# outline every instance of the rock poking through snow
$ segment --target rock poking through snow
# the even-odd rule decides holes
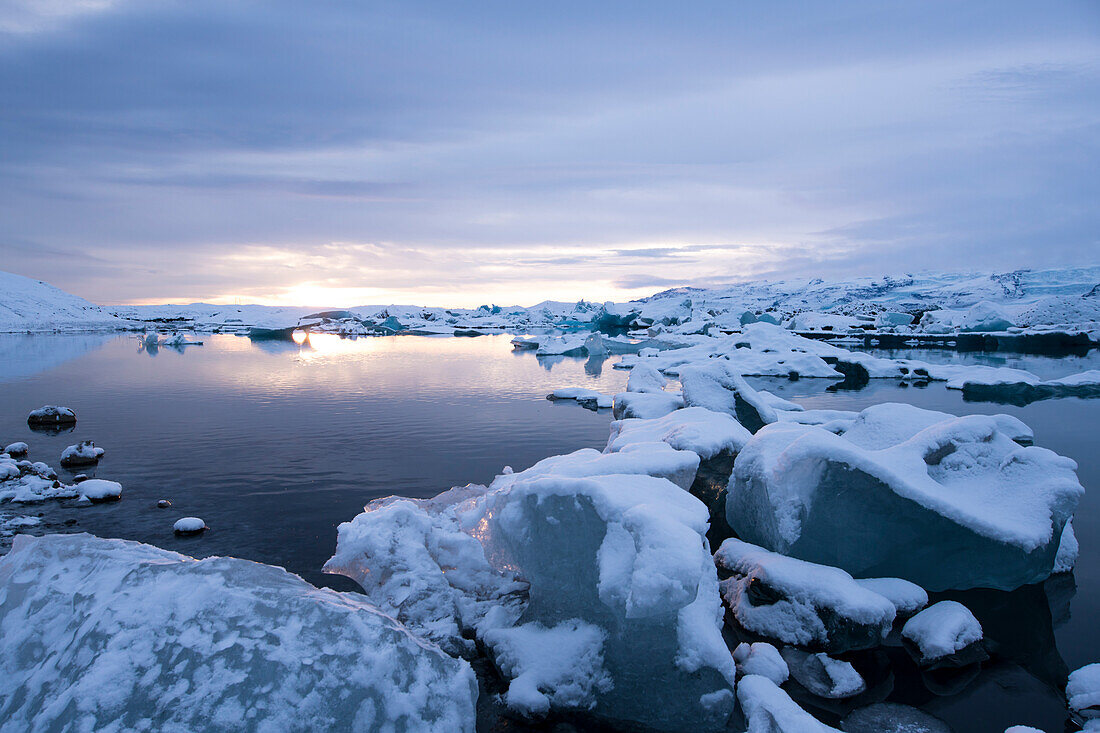
[[[767,638],[816,650],[835,652],[879,646],[892,627],[896,612],[892,603],[884,597],[862,586],[843,570],[814,564],[783,556],[732,538],[724,542],[714,556],[722,580],[720,584],[723,601],[733,619],[746,630]]]

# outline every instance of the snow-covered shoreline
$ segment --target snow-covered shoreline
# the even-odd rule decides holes
[[[877,279],[757,281],[711,289],[677,288],[625,303],[546,301],[529,307],[486,305],[474,309],[393,305],[366,305],[342,309],[249,305],[180,304],[139,306],[99,306],[38,281],[0,272],[0,332],[22,332],[133,330],[246,332],[250,329],[282,329],[305,326],[322,331],[352,334],[490,332],[537,329],[654,331],[672,335],[735,333],[745,323],[760,320],[782,324],[790,330],[820,338],[861,339],[881,337],[893,344],[910,340],[941,343],[957,335],[994,334],[1002,337],[1053,333],[1085,336],[1090,343],[1100,341],[1100,270],[1100,266],[997,274],[925,274]]]

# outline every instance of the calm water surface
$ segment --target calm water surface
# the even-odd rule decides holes
[[[508,336],[465,338],[396,337],[350,340],[314,335],[309,345],[256,343],[231,335],[202,336],[206,345],[144,352],[131,335],[0,336],[0,442],[23,440],[31,445],[31,457],[56,467],[63,447],[90,438],[108,451],[94,474],[123,483],[125,497],[117,504],[78,508],[70,502],[42,504],[26,511],[42,512],[50,528],[138,540],[196,556],[235,555],[288,568],[316,584],[349,590],[353,583],[318,570],[335,548],[336,524],[353,518],[370,499],[393,494],[426,498],[454,485],[489,482],[506,464],[520,470],[549,455],[605,444],[611,415],[544,399],[557,386],[583,386],[610,393],[622,390],[627,374],[606,361],[512,353]],[[1075,574],[1009,593],[973,592],[956,596],[974,610],[999,651],[975,678],[942,683],[923,679],[900,649],[878,653],[887,669],[858,703],[888,700],[917,706],[943,719],[956,731],[1002,731],[1011,724],[1028,724],[1053,733],[1067,725],[1061,690],[1067,670],[1100,659],[1100,566],[1095,548],[1100,547],[1100,400],[1060,399],[1019,407],[967,402],[940,383],[917,389],[879,380],[859,391],[826,393],[826,381],[757,379],[754,383],[810,407],[858,409],[881,402],[900,401],[957,414],[1004,412],[1018,416],[1035,430],[1037,444],[1076,459],[1086,494],[1074,523],[1083,550]],[[1067,358],[909,350],[897,355],[932,360],[1023,367],[1049,378],[1100,366],[1097,355]],[[31,432],[24,421],[29,410],[49,402],[69,405],[80,417],[75,430],[58,436]],[[175,538],[171,523],[186,514],[203,517],[212,530],[197,538]],[[850,703],[813,711],[834,725]],[[170,510],[154,507],[161,497],[173,501]]]

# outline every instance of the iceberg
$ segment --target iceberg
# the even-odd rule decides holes
[[[77,535],[16,536],[11,553],[0,560],[0,720],[13,730],[293,730],[350,727],[368,730],[474,730],[477,683],[470,666],[418,638],[356,594],[318,589],[282,569],[233,558],[194,559],[139,543]]]
[[[721,636],[721,608],[715,567],[706,549],[707,509],[683,489],[698,455],[650,444],[601,455],[589,450],[545,460],[522,473],[503,473],[490,485],[455,488],[430,500],[386,499],[375,502],[353,521],[340,526],[337,550],[325,569],[350,576],[362,585],[369,599],[419,633],[455,652],[472,655],[483,649],[508,683],[504,702],[517,713],[536,717],[547,713],[584,714],[601,721],[666,730],[723,730],[734,706],[735,664]],[[681,486],[668,479],[624,470],[665,472],[679,477]]]
[[[772,551],[843,569],[854,575],[900,577],[930,590],[988,587],[1008,590],[1045,579],[1052,571],[1063,530],[1083,492],[1073,461],[1040,447],[1022,446],[1012,438],[1030,434],[1012,417],[975,415],[959,418],[886,404],[864,410],[851,426],[836,434],[816,426],[781,421],[764,427],[743,446],[736,460],[725,507],[727,521],[739,537]]]

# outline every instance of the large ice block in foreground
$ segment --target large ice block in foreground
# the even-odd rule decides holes
[[[210,558],[200,561],[143,544],[78,535],[49,535],[42,537],[19,536],[0,567],[0,721],[10,730],[313,730],[317,729],[474,731],[477,683],[468,664],[419,639],[357,595],[318,589],[282,569],[233,558]]]
[[[493,565],[512,570],[531,584],[529,602],[517,627],[528,637],[571,621],[581,622],[577,631],[587,642],[571,644],[585,650],[584,658],[594,659],[592,626],[604,634],[598,654],[603,663],[592,676],[612,680],[607,689],[592,683],[585,705],[602,719],[664,730],[722,730],[733,708],[734,661],[720,634],[721,614],[716,573],[705,542],[708,512],[700,501],[665,479],[639,475],[613,475],[576,478],[550,475],[515,482],[508,490],[487,495],[473,531],[481,540]],[[514,660],[517,644],[507,645],[509,666],[527,668]],[[500,634],[486,637],[495,644]]]
[[[363,586],[370,599],[405,624],[457,653],[472,653],[475,638],[508,683],[503,702],[522,715],[585,714],[616,724],[660,730],[723,730],[734,706],[735,663],[721,636],[721,609],[716,571],[705,542],[707,507],[665,476],[687,483],[699,457],[664,444],[640,443],[606,455],[587,450],[542,461],[525,472],[501,474],[490,486],[458,487],[429,500],[385,499],[373,502],[364,513],[339,528],[337,551],[325,569],[352,577]]]
[[[869,409],[838,435],[816,426],[785,422],[765,426],[740,450],[726,501],[726,519],[741,538],[771,550],[813,562],[842,568],[856,576],[891,576],[905,578],[929,590],[980,587],[1010,589],[1043,580],[1052,572],[1063,529],[1083,493],[1073,461],[1042,448],[1021,446],[1011,438],[1028,433],[1013,417],[976,415],[959,418],[886,403]]]

